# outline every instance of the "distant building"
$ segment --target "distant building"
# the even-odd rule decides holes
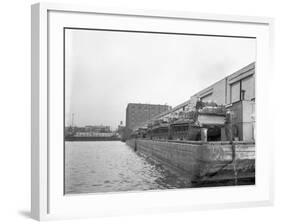
[[[111,132],[110,130],[110,126],[99,125],[91,126],[93,125],[89,125],[84,127],[85,132],[90,132],[103,133],[107,133]]]
[[[117,130],[116,129],[116,133],[118,133],[118,134],[121,138],[121,140],[125,140],[126,136],[126,129],[124,125],[123,126],[123,121],[120,121],[120,125],[119,123]]]
[[[173,107],[166,105],[144,104],[132,103],[127,104],[126,115],[126,128],[130,130],[132,130],[139,125],[166,111],[170,110]]]
[[[125,127],[126,126],[124,126],[122,121],[120,121],[120,125],[119,123],[117,130],[117,133],[121,134],[123,131]]]

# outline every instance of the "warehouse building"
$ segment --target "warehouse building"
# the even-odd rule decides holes
[[[212,101],[220,105],[225,105],[228,110],[231,111],[233,127],[234,131],[234,136],[236,140],[245,141],[255,141],[255,62],[250,64],[218,81],[204,89],[191,96],[190,99],[179,105],[154,117],[148,121],[141,123],[141,126],[145,126],[147,123],[157,119],[168,119],[172,117],[176,116],[182,111],[188,110],[194,106],[198,100],[205,101]],[[226,131],[222,130],[221,139],[226,140],[225,132]]]
[[[252,63],[230,75],[208,87],[191,96],[192,103],[196,102],[199,98],[203,101],[213,101],[221,105],[226,105],[234,103],[242,100],[251,101],[255,101],[255,63]]]
[[[255,74],[255,63],[253,62],[232,74],[217,82],[210,86],[195,94],[190,98],[191,104],[195,104],[197,100],[208,101],[213,101],[220,105],[225,105],[232,113],[233,128],[234,134],[237,140],[246,141],[255,141]],[[224,131],[222,131],[222,140],[226,140],[225,138]]]

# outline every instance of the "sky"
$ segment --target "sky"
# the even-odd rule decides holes
[[[65,123],[70,126],[72,114],[74,114],[74,125],[78,126],[93,125],[109,125],[114,130],[122,120],[125,124],[126,108],[128,103],[167,104],[174,107],[189,99],[194,94],[256,60],[256,40],[251,38],[218,37],[210,36],[162,34],[88,30],[73,30],[67,29],[65,35]]]

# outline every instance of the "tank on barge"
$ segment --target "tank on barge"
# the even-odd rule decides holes
[[[159,160],[168,165],[184,171],[194,183],[198,183],[200,185],[208,183],[213,184],[225,182],[230,182],[234,184],[255,184],[255,142],[237,141],[237,131],[232,121],[232,111],[228,110],[224,106],[213,103],[206,103],[199,101],[193,109],[180,112],[178,116],[167,119],[159,119],[149,123],[145,126],[137,129],[126,143],[135,149],[135,150]]]

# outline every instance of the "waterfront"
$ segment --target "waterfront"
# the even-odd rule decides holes
[[[153,190],[162,189],[171,189],[191,187],[190,181],[181,174],[171,170],[156,162],[139,155],[123,142],[118,141],[98,142],[93,141],[89,142],[65,142],[65,194],[90,193],[106,192],[129,191]]]
[[[255,109],[256,39],[193,35],[150,34],[139,32],[72,30],[65,31],[65,58],[64,125],[65,156],[64,191],[68,194],[173,189],[196,187],[247,185],[255,185],[255,160],[256,122]]]

